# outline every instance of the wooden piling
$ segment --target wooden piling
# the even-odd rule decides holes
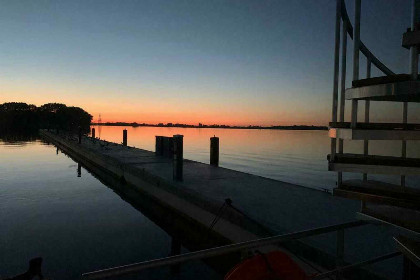
[[[163,136],[155,136],[156,140],[155,147],[155,154],[159,156],[162,156],[163,154]]]
[[[123,132],[123,146],[127,146],[127,129],[124,129]]]
[[[77,177],[81,177],[81,163],[78,163],[77,168]]]
[[[95,138],[95,128],[92,128],[91,132],[91,136],[94,140]]]
[[[174,135],[173,138],[173,179],[178,181],[182,181],[183,179],[183,135]]]
[[[219,138],[214,136],[210,138],[210,165],[217,166],[219,166]]]

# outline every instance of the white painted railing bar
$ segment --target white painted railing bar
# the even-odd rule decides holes
[[[353,81],[358,80],[359,80],[359,59],[360,37],[360,31],[361,9],[361,0],[355,0],[355,16],[353,45]],[[357,123],[358,111],[358,102],[357,98],[352,100],[351,117],[351,128],[356,128]]]
[[[342,23],[343,32],[342,37],[342,41],[341,68],[341,75],[340,84],[341,88],[340,91],[340,111],[339,120],[340,122],[344,122],[345,116],[345,98],[346,76],[346,71],[347,63],[346,65],[347,51],[347,27],[348,23],[344,20]],[[344,145],[343,139],[339,139],[339,146],[338,151],[339,153],[343,153]],[[341,186],[342,182],[342,172],[338,172],[337,182],[338,186]]]
[[[418,50],[416,45],[410,47],[410,74],[412,75],[412,79],[417,81],[418,69]],[[420,7],[417,6],[420,5],[419,1],[415,0],[412,0],[412,5],[411,26],[411,30],[416,32],[417,28],[417,24],[420,20],[419,18],[420,16]]]
[[[340,111],[339,120],[340,122],[344,122],[345,116],[345,95],[346,83],[347,57],[347,27],[348,25],[346,21],[343,21],[342,25],[343,29],[342,43],[341,72],[341,76],[340,83],[341,87],[340,98]],[[339,152],[342,153],[343,151],[343,143],[342,139],[339,143]]]
[[[370,59],[373,64],[381,71],[385,74],[388,75],[394,75],[396,74],[387,67],[375,56],[371,53],[369,49],[365,46],[363,42],[361,40],[360,45],[359,49],[368,59]]]
[[[396,74],[392,71],[379,60],[364,44],[361,40],[360,42],[360,47],[359,45],[360,52],[362,52],[372,63],[374,65],[381,71],[385,74],[388,75],[394,75]],[[341,8],[341,16],[343,20],[343,21],[347,22],[347,32],[352,40],[353,38],[353,28],[350,20],[348,16],[344,0],[339,0],[337,1],[342,1]]]
[[[394,75],[396,74],[392,71],[379,60],[364,44],[361,40],[359,43],[360,43],[359,49],[365,56],[368,59],[381,71],[385,74],[388,75]],[[342,2],[341,7],[341,16],[343,20],[343,21],[347,23],[347,32],[352,40],[353,38],[353,27],[349,18],[347,12],[344,0],[338,0],[336,1]]]
[[[365,123],[369,123],[370,121],[370,102],[371,101],[367,100],[365,102],[365,120],[364,118]],[[371,76],[371,62],[368,58],[367,60],[366,77],[366,78],[370,78]],[[370,141],[366,140],[364,142],[364,155],[368,155],[369,147],[369,142]],[[363,176],[363,180],[366,181],[367,181],[368,177],[367,178],[367,173],[364,173]]]
[[[254,240],[213,248],[198,251],[175,256],[152,260],[102,270],[86,273],[82,275],[83,279],[100,279],[119,276],[140,271],[146,269],[179,264],[188,261],[218,256],[245,250],[276,244],[288,241],[336,231],[360,226],[368,224],[366,221],[360,221],[362,220],[307,230],[281,235]]]
[[[341,14],[341,6],[342,2],[339,0],[337,3],[336,10],[335,33],[334,57],[334,75],[333,92],[332,101],[333,99],[332,110],[332,121],[337,123],[338,100],[338,94],[339,72],[340,46]],[[336,151],[336,139],[331,138],[331,157],[334,158]]]

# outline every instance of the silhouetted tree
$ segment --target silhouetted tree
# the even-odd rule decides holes
[[[32,132],[37,130],[40,128],[58,128],[62,130],[77,131],[80,126],[83,132],[89,132],[92,116],[81,108],[77,107],[68,107],[64,104],[56,103],[51,103],[45,104],[39,107],[20,102],[8,102],[0,105],[0,133],[5,134],[15,132]]]

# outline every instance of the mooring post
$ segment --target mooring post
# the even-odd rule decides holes
[[[94,140],[95,138],[95,128],[92,128],[91,132],[91,136]]]
[[[82,130],[80,126],[79,125],[78,134],[78,144],[81,144],[82,140]]]
[[[82,164],[78,163],[77,170],[77,177],[81,177],[81,165]]]
[[[163,136],[155,136],[156,140],[155,147],[155,154],[160,156],[163,155]]]
[[[218,137],[215,136],[210,138],[210,165],[217,166],[219,165],[219,137]]]
[[[123,146],[127,146],[127,129],[124,129],[123,132]]]
[[[183,179],[183,135],[174,135],[173,138],[173,156],[174,154],[173,161],[173,179],[178,181],[182,181]]]

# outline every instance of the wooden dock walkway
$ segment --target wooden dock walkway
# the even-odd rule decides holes
[[[354,201],[335,197],[328,193],[258,176],[184,159],[183,181],[173,180],[173,159],[157,155],[153,152],[83,136],[80,145],[76,138],[63,134],[58,135],[44,130],[40,132],[42,137],[51,142],[68,154],[102,169],[133,186],[138,190],[159,201],[174,212],[191,220],[192,224],[203,229],[209,229],[227,198],[231,198],[233,207],[225,207],[212,230],[225,243],[236,243],[280,233],[286,233],[311,228],[346,222],[355,220],[355,213],[361,205]],[[351,230],[356,234],[346,236],[346,254],[350,259],[360,261],[361,259],[389,252],[393,249],[391,239],[388,245],[383,231],[371,226],[366,226]],[[324,258],[324,262],[331,262],[336,251],[336,244],[330,237],[323,236],[307,238],[298,251],[314,254],[320,259]],[[374,235],[380,246],[367,248],[360,245],[360,234]],[[315,272],[310,266],[306,266],[306,271]],[[348,246],[355,243],[358,247]]]

